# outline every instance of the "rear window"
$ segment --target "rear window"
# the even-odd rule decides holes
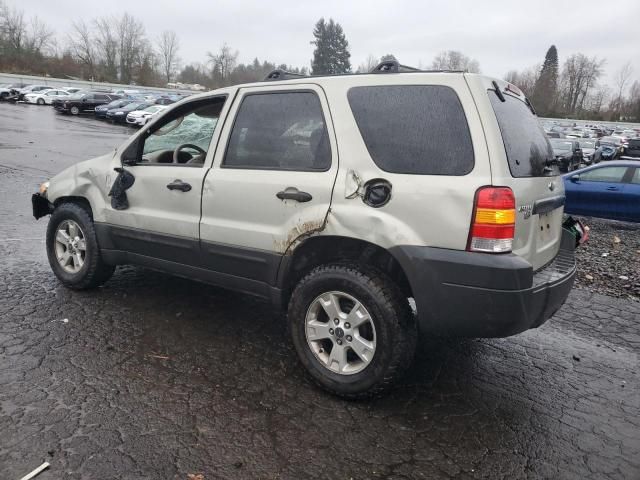
[[[504,102],[499,99],[494,90],[489,90],[488,94],[500,128],[511,175],[516,178],[545,176],[545,168],[547,161],[554,158],[553,152],[548,139],[539,123],[537,118],[531,111],[525,102],[506,93],[503,94]]]
[[[421,86],[405,85],[357,87],[349,89],[348,99],[359,130],[371,157],[378,167],[387,172],[407,174],[450,175],[454,176],[465,175],[474,168],[474,154],[469,130],[464,112],[457,94],[450,87],[425,85]]]

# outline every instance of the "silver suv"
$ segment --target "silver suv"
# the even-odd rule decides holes
[[[543,324],[563,304],[573,284],[575,237],[562,227],[564,190],[553,152],[528,99],[512,84],[483,76],[458,72],[407,72],[392,62],[369,74],[296,78],[278,70],[262,82],[225,88],[185,99],[163,112],[114,152],[73,166],[47,181],[33,197],[34,217],[51,214],[45,242],[51,267],[63,285],[77,289],[93,288],[108,280],[117,265],[137,264],[254,295],[287,312],[292,339],[302,364],[317,383],[339,396],[358,397],[375,394],[389,386],[412,362],[419,332],[474,337],[506,337]]]

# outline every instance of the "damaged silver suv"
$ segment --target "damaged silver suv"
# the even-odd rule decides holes
[[[46,243],[51,268],[64,285],[77,289],[93,288],[108,280],[117,265],[136,264],[257,296],[286,311],[293,342],[301,362],[314,380],[328,391],[347,397],[362,397],[384,391],[412,362],[419,333],[477,337],[505,337],[541,325],[563,304],[573,284],[575,236],[563,228],[564,187],[551,148],[529,101],[516,87],[503,81],[461,72],[421,72],[388,61],[369,74],[301,78],[276,70],[262,82],[225,88],[185,99],[161,114],[113,153],[74,165],[46,182],[32,199],[35,218],[50,214]]]

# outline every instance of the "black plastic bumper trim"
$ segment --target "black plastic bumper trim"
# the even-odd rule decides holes
[[[544,268],[534,273],[530,264],[517,255],[497,255],[457,251],[427,247],[411,246],[393,247],[390,251],[402,266],[409,280],[416,304],[419,323],[422,331],[442,335],[468,337],[506,337],[541,325],[553,315],[564,303],[572,287],[575,274],[575,260],[573,254],[576,239],[570,231],[564,230],[559,253],[555,260]]]
[[[33,216],[37,219],[53,213],[53,205],[44,197],[39,193],[34,193],[31,198],[32,204]]]

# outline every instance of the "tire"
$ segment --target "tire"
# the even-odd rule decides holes
[[[49,263],[56,277],[67,287],[80,290],[98,287],[107,281],[115,271],[115,267],[104,263],[101,257],[93,222],[87,210],[78,204],[74,203],[64,203],[55,209],[50,218],[47,229],[46,238],[46,246]],[[82,251],[82,243],[78,242],[75,246],[60,247],[60,243],[56,238],[59,231],[71,226],[72,224],[76,224],[76,233],[79,228],[78,238],[84,239],[84,251]],[[75,255],[65,255],[70,251],[76,251],[81,258],[84,252],[82,264],[77,261]],[[67,267],[63,266],[59,257],[68,258]],[[69,228],[66,232],[68,237],[71,231]],[[71,271],[75,267],[77,271]]]
[[[81,112],[80,111],[79,107],[75,106],[72,106],[70,110],[70,113],[73,115],[77,115]]]
[[[335,395],[351,399],[364,398],[378,395],[390,387],[412,363],[416,347],[418,333],[415,319],[408,302],[396,284],[383,273],[360,265],[332,264],[316,267],[303,278],[294,289],[288,307],[288,324],[294,345],[300,361],[313,381],[322,388]],[[332,325],[323,304],[330,295],[338,299],[340,323]],[[356,328],[346,323],[353,308],[355,301],[361,305],[358,311],[368,313],[369,320]],[[345,365],[343,371],[339,371],[341,367],[332,357],[334,349],[340,341],[344,352]],[[361,345],[362,338],[373,346],[373,350],[364,350],[364,356],[369,356],[368,361],[363,360],[351,346]],[[315,325],[322,324],[320,329],[311,328],[313,333],[309,333],[308,323]],[[322,337],[330,332],[332,336],[315,341],[314,337]]]
[[[37,100],[37,104],[40,105],[45,105],[45,100],[41,98],[40,98],[38,99]]]

